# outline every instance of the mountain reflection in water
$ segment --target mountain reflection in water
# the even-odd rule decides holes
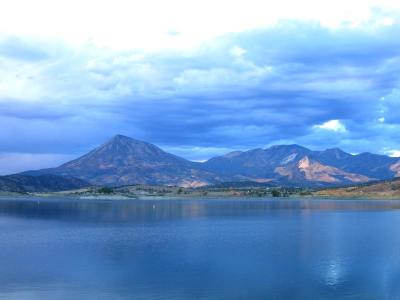
[[[62,199],[0,199],[0,299],[253,299],[400,299],[400,235],[396,232],[400,225],[400,201],[345,200],[247,199],[201,200],[143,200],[121,201]]]

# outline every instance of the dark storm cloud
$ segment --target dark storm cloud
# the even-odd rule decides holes
[[[284,22],[272,28],[228,35],[218,38],[195,51],[189,52],[165,51],[161,53],[111,52],[89,48],[79,54],[69,50],[52,57],[43,56],[44,64],[42,77],[46,78],[43,91],[54,91],[55,97],[45,93],[41,100],[30,105],[27,101],[17,102],[3,99],[0,103],[1,151],[22,152],[82,153],[94,145],[117,133],[125,134],[171,148],[184,147],[188,158],[203,159],[221,149],[245,149],[283,142],[295,142],[314,148],[321,148],[339,146],[350,152],[375,151],[400,148],[398,132],[400,119],[399,81],[400,67],[400,25],[328,29],[314,23]],[[338,120],[336,124],[343,126],[340,130],[321,125],[331,120]],[[35,58],[36,49],[30,54],[21,50],[19,57]],[[196,151],[197,146],[208,150]]]

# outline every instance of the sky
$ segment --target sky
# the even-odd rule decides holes
[[[299,144],[316,150],[337,147],[351,153],[371,152],[400,157],[400,1],[378,0],[323,1],[319,0],[280,1],[186,0],[107,1],[41,0],[3,0],[0,12],[0,174],[9,174],[25,170],[55,166],[83,154],[118,133],[156,144],[165,150],[192,160],[201,161],[230,151],[263,148],[277,144]]]

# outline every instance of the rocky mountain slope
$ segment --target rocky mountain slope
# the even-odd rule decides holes
[[[159,185],[170,184],[186,186],[202,186],[220,180],[218,176],[200,168],[198,163],[192,162],[166,152],[151,144],[120,135],[116,135],[110,140],[79,158],[64,164],[56,168],[25,172],[25,174],[35,175],[40,174],[54,174],[64,176],[71,176],[79,178],[94,184],[107,185],[125,185],[138,183]]]
[[[255,149],[247,151],[237,151],[213,158],[203,163],[195,163],[166,152],[154,145],[124,136],[117,135],[107,142],[81,157],[56,168],[25,172],[29,175],[51,174],[76,177],[94,184],[111,185],[145,184],[191,186],[200,186],[230,181],[252,181],[260,183],[271,183],[279,185],[298,186],[330,186],[365,182],[393,178],[400,175],[400,159],[368,153],[353,155],[336,148],[323,151],[314,151],[298,145],[287,145],[275,146],[265,149]]]
[[[313,151],[298,145],[283,145],[279,146],[275,146],[265,149],[258,149],[241,152],[230,153],[226,155],[213,158],[204,163],[204,168],[212,172],[233,176],[237,179],[244,179],[264,182],[272,180],[277,181],[291,185],[335,185],[353,183],[360,183],[373,180],[393,178],[400,175],[400,166],[399,159],[382,155],[378,155],[369,153],[364,153],[357,155],[353,155],[336,148],[323,151]]]

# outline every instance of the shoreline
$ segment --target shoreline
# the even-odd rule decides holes
[[[12,198],[21,199],[54,199],[56,198],[82,200],[82,201],[89,200],[97,200],[102,201],[106,200],[111,201],[123,201],[138,200],[142,201],[151,200],[225,200],[277,200],[281,201],[300,200],[323,200],[331,201],[333,200],[342,201],[351,200],[349,201],[360,200],[395,200],[400,201],[400,196],[359,195],[355,196],[349,195],[348,196],[342,195],[338,196],[332,195],[292,195],[284,197],[262,196],[236,195],[232,195],[228,194],[224,195],[192,195],[188,194],[182,195],[127,195],[121,194],[105,195],[91,194],[85,195],[71,194],[63,192],[55,192],[53,193],[29,193],[25,194],[21,193],[0,193],[0,200]]]

